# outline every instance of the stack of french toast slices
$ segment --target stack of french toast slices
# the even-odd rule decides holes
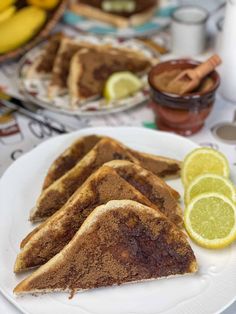
[[[83,40],[78,41],[64,34],[59,33],[52,36],[28,69],[26,77],[29,79],[40,79],[45,81],[47,92],[47,96],[49,99],[68,94],[70,99],[70,108],[75,109],[87,102],[98,98],[102,96],[105,84],[108,78],[114,73],[124,71],[128,71],[134,73],[135,75],[142,76],[150,70],[151,66],[157,63],[157,59],[146,56],[143,52],[125,47],[115,47],[110,44],[94,44],[91,42]]]
[[[60,291],[68,291],[72,293],[83,290],[134,282],[157,279],[164,277],[193,273],[197,271],[197,263],[193,252],[182,229],[182,211],[179,205],[179,193],[169,186],[163,179],[179,176],[181,162],[169,158],[142,153],[129,148],[116,140],[105,136],[89,135],[77,140],[54,161],[47,173],[40,196],[30,214],[31,223],[41,222],[22,241],[20,246],[21,250],[16,259],[14,270],[16,274],[37,267],[35,271],[15,287],[14,292],[18,294]]]

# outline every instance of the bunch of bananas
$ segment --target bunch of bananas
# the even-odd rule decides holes
[[[28,5],[22,8],[17,9],[17,0],[0,0],[0,54],[2,54],[10,51],[21,46],[27,42],[38,32],[45,22],[47,18],[47,10],[51,10],[56,7],[60,0],[27,0]]]

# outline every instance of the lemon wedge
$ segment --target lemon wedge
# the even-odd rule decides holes
[[[104,91],[104,95],[105,99],[109,101],[122,99],[132,95],[133,94],[142,88],[143,85],[142,82],[137,76],[130,72],[119,72],[112,74],[107,81],[105,85]]]
[[[236,238],[236,207],[234,203],[222,194],[216,193],[206,193],[200,195],[196,197],[190,202],[185,211],[184,217],[184,221],[185,227],[188,233],[193,240],[201,246],[208,248],[212,248],[216,249],[223,248],[231,244]]]
[[[185,187],[189,185],[196,177],[203,174],[210,173],[217,174],[225,177],[229,177],[229,164],[225,156],[221,153],[213,149],[204,147],[200,148],[194,150],[189,154],[185,157],[181,173],[181,178],[183,183]]]

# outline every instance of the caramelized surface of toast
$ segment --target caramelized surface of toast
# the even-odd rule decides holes
[[[116,159],[123,159],[138,162],[126,149],[117,142],[110,139],[105,138],[98,142],[98,143],[88,154],[69,171],[43,191],[40,196],[37,202],[35,207],[31,213],[30,218],[31,221],[39,221],[44,220],[49,217],[63,206],[73,194],[85,181],[90,175],[106,162]]]
[[[17,294],[62,291],[69,291],[73,293],[77,291],[140,281],[158,279],[164,277],[187,274],[197,272],[197,263],[193,252],[187,241],[186,236],[160,213],[151,208],[132,201],[122,200],[118,201],[112,201],[104,205],[97,207],[85,221],[80,229],[62,251],[18,285],[13,291]]]
[[[69,242],[87,217],[93,210],[97,206],[105,203],[111,200],[118,199],[131,199],[152,207],[159,212],[158,206],[156,206],[137,190],[118,175],[114,170],[109,167],[103,166],[98,171],[88,178],[88,179],[66,204],[57,212],[38,227],[26,238],[22,246],[22,250],[18,256],[15,265],[15,272],[17,272],[33,267],[41,265],[45,263],[56,254],[62,250],[65,245]]]
[[[49,169],[48,173],[45,179],[43,187],[44,189],[51,185],[54,181],[58,179],[62,176],[68,171],[90,151],[100,140],[107,137],[95,135],[88,135],[80,138],[71,144],[53,163]],[[176,160],[161,156],[157,156],[136,151],[126,147],[126,148],[131,155],[138,160],[142,167],[152,172],[156,175],[163,178],[170,176],[178,176],[180,171],[181,163]],[[179,195],[173,191],[174,196],[177,200],[179,197]]]
[[[182,215],[183,217],[182,211],[178,203],[173,195],[179,193],[173,189],[162,180],[151,172],[145,169],[138,165],[128,161],[120,160],[114,160],[104,164],[114,169],[120,176],[133,186],[150,200],[154,204],[159,208],[162,213],[174,223],[178,226],[182,227],[183,220]]]

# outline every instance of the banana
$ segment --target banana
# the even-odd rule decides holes
[[[17,1],[15,0],[0,0],[0,12],[4,11],[6,9],[10,6],[12,5]]]
[[[43,9],[50,10],[57,6],[59,2],[59,0],[27,0],[27,1],[29,4],[37,6]]]
[[[36,7],[32,6],[28,6],[18,11],[12,17],[8,19],[4,22],[0,24],[0,54],[5,53],[14,49],[22,45],[31,39],[35,35],[45,22],[47,17],[46,11]]]
[[[0,12],[0,23],[4,22],[5,21],[11,17],[12,17],[16,10],[16,7],[13,5],[10,6],[6,9],[4,11]]]

